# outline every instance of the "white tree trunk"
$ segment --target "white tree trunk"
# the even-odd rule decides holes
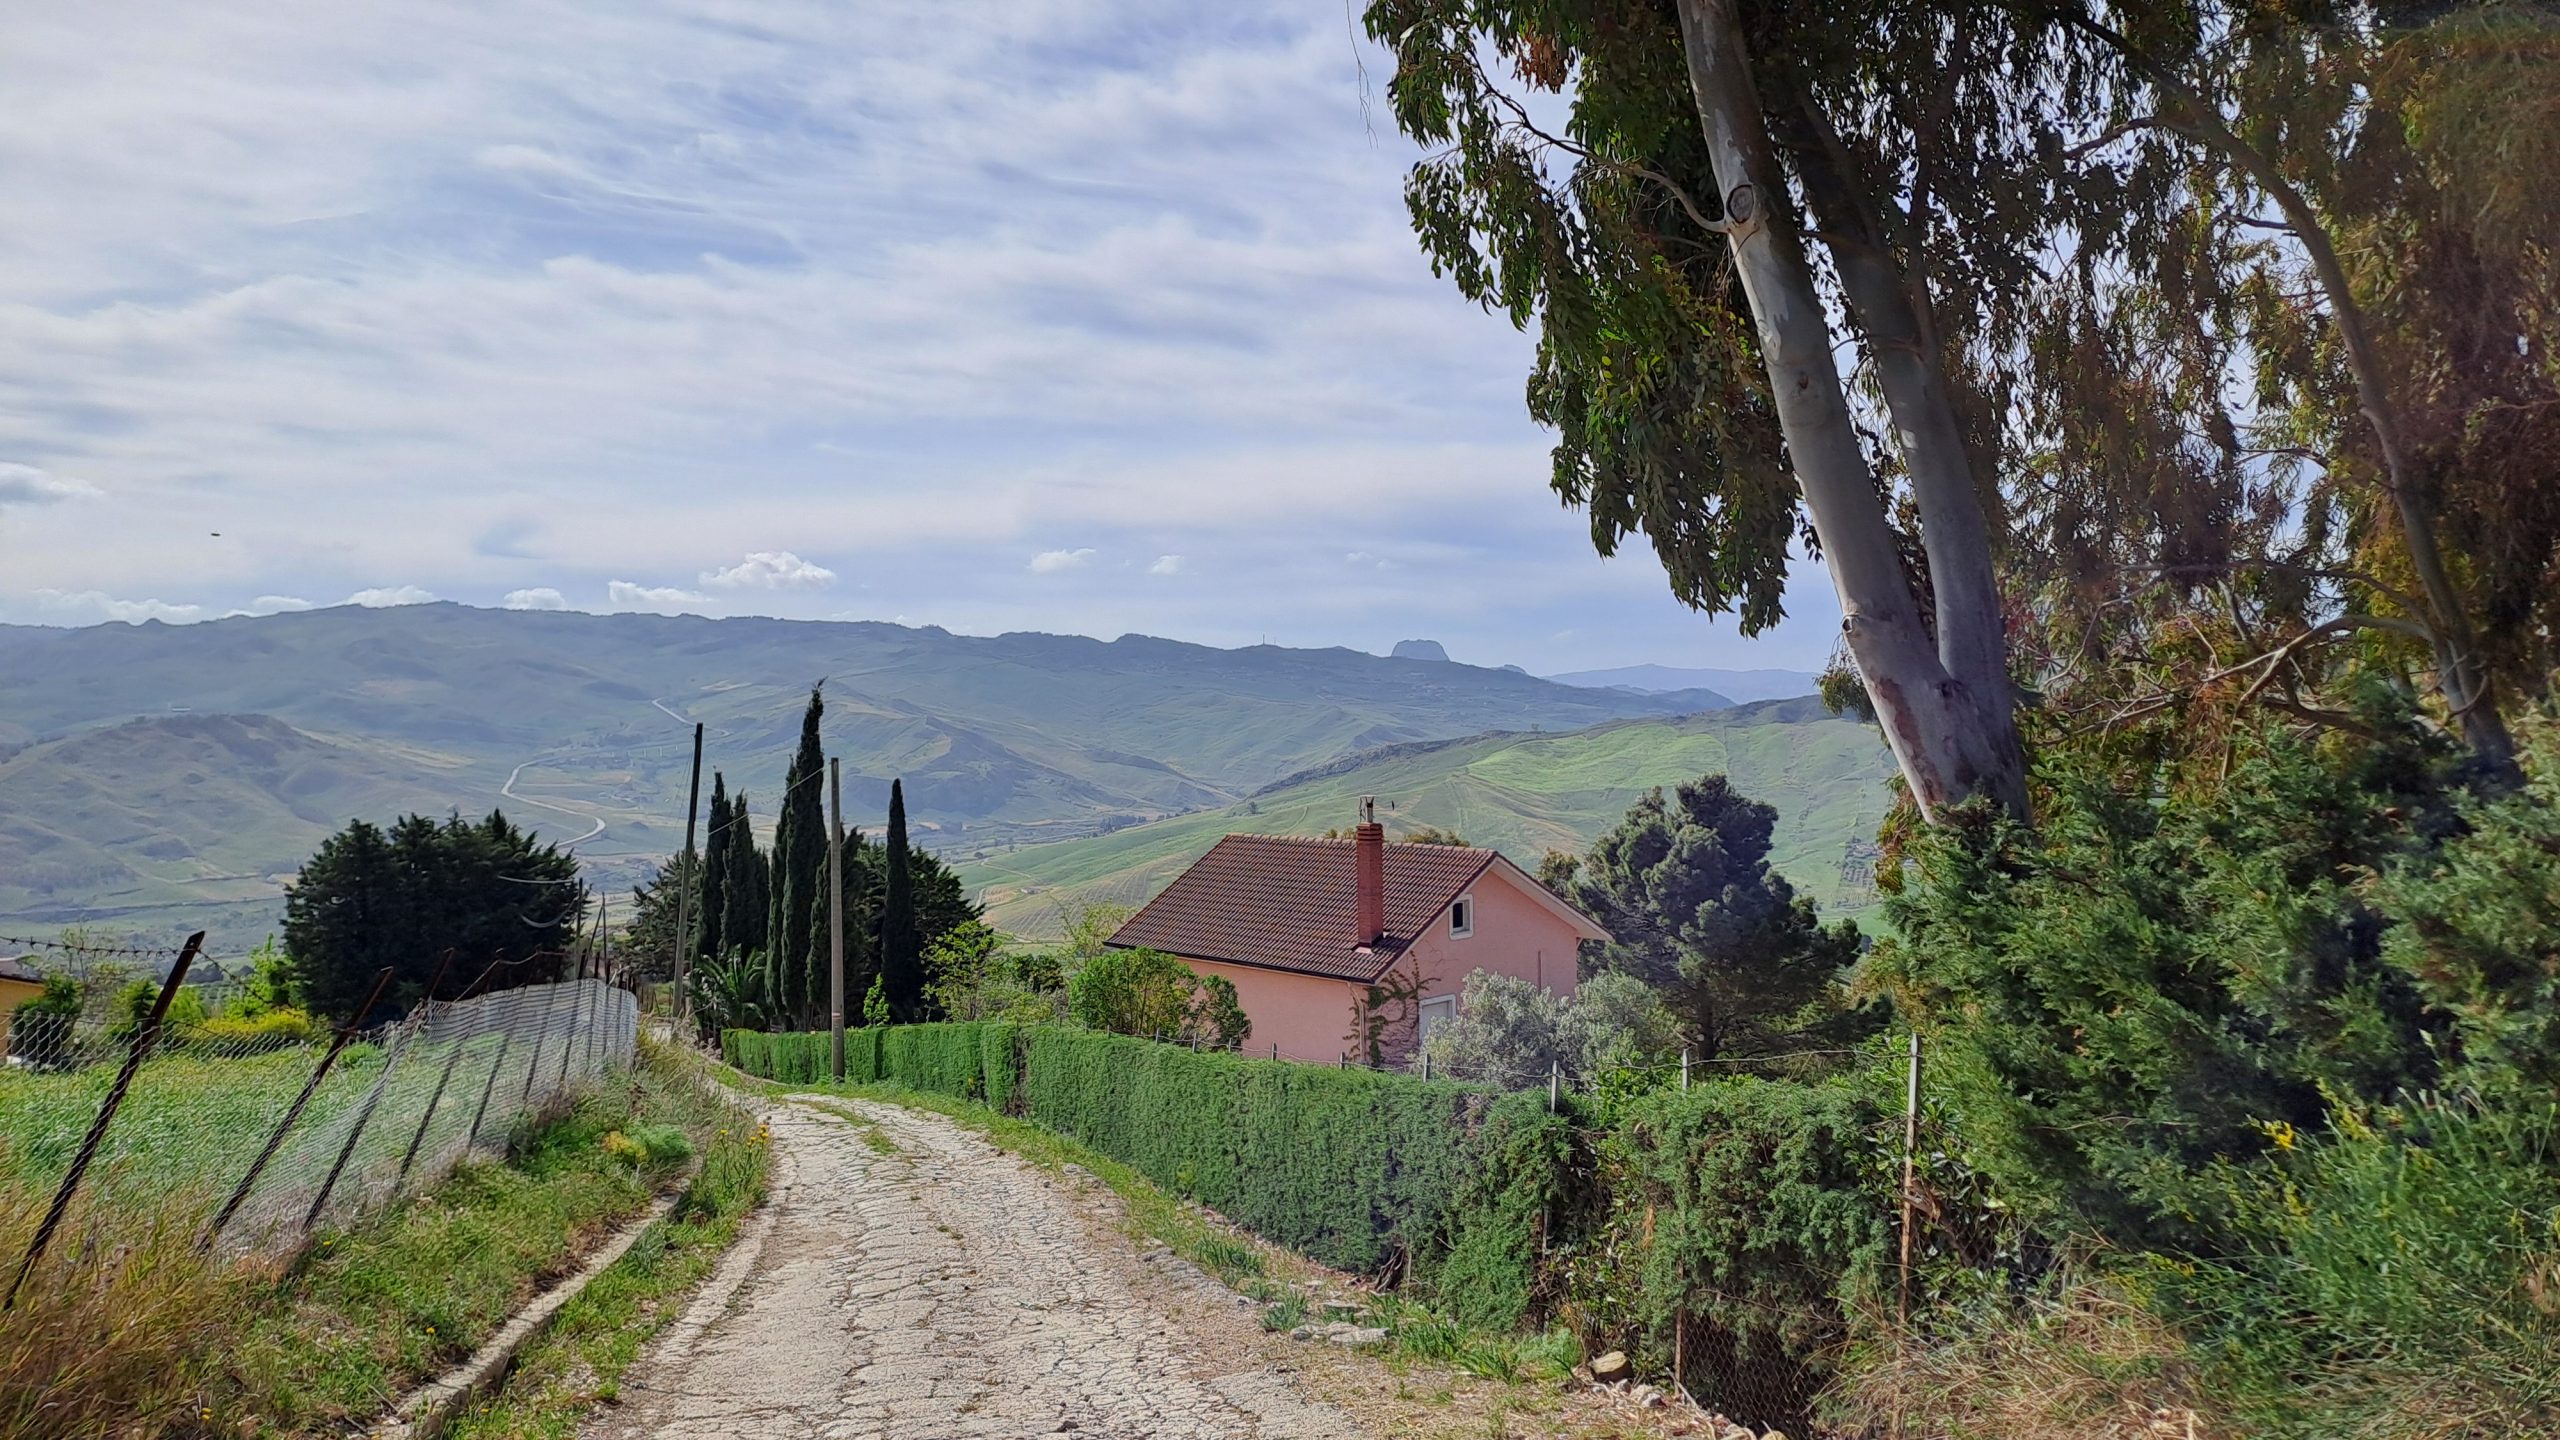
[[[1986,720],[1986,707],[1944,663],[1923,622],[1876,484],[1858,441],[1833,355],[1830,331],[1799,236],[1786,210],[1785,192],[1759,105],[1732,0],[1679,0],[1689,75],[1730,226],[1727,237],[1754,318],[1788,453],[1843,611],[1845,637],[1897,761],[1924,816],[1934,821],[1947,804],[1986,794],[2023,814],[2022,763],[2002,698],[2000,734]],[[1982,639],[1971,616],[1961,616],[1955,653],[1971,655]],[[1949,556],[1962,574],[1932,578],[1942,590],[1952,580],[1970,596],[1974,560]],[[1990,584],[1986,543],[1979,555],[1980,582]],[[1991,644],[1998,645],[1997,608],[1989,615]]]

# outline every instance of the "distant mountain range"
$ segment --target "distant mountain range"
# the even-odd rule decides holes
[[[1818,677],[1812,673],[1778,669],[1735,670],[1706,668],[1688,669],[1646,664],[1617,668],[1563,673],[1546,677],[1558,683],[1584,688],[1618,688],[1647,693],[1671,693],[1687,690],[1705,690],[1726,696],[1736,703],[1810,695],[1818,690]]]
[[[1366,749],[1493,732],[1554,732],[1724,708],[1724,692],[1576,688],[1505,669],[1267,646],[1225,650],[1134,635],[1112,641],[1039,634],[969,637],[886,624],[502,611],[439,604],[382,609],[341,608],[194,624],[0,629],[0,919],[43,927],[89,921],[156,938],[210,925],[216,950],[251,946],[280,912],[281,884],[321,836],[355,816],[498,807],[577,848],[599,879],[621,888],[680,845],[691,721],[707,722],[706,757],[768,822],[810,684],[826,680],[826,743],[844,759],[848,821],[875,826],[891,777],[904,777],[918,841],[957,854],[1105,832],[1242,802],[1264,786]]]
[[[991,921],[1016,934],[1046,938],[1058,934],[1066,917],[1089,902],[1142,904],[1226,833],[1316,835],[1353,822],[1359,797],[1376,796],[1392,837],[1429,825],[1498,849],[1531,870],[1549,848],[1581,852],[1647,789],[1718,771],[1779,811],[1773,862],[1831,915],[1858,914],[1874,901],[1860,867],[1844,866],[1853,844],[1873,839],[1890,799],[1891,758],[1874,727],[1830,715],[1815,699],[1794,699],[1690,716],[1617,721],[1563,735],[1503,733],[1379,747],[1287,778],[1238,803],[1092,837],[1036,846],[968,848],[957,853],[963,879],[989,901]]]

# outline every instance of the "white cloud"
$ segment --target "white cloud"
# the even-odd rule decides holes
[[[205,607],[193,604],[176,604],[153,599],[130,600],[120,599],[99,591],[68,592],[54,589],[39,589],[33,593],[40,608],[74,620],[100,620],[139,623],[148,619],[172,623],[185,623],[205,618]]]
[[[770,590],[809,590],[830,587],[837,578],[834,571],[805,560],[790,551],[749,552],[740,564],[725,569],[703,573],[699,579],[703,585],[722,588]]]
[[[558,589],[550,587],[532,587],[509,591],[503,598],[503,607],[512,610],[564,610],[569,608],[566,598]]]
[[[1046,574],[1085,567],[1097,552],[1092,546],[1073,549],[1060,549],[1041,552],[1033,557],[1028,567],[1033,573]]]
[[[616,608],[659,611],[673,611],[702,605],[708,601],[708,596],[675,587],[651,587],[621,580],[612,580],[607,586],[609,603]]]
[[[348,596],[344,604],[372,608],[382,608],[431,603],[438,597],[424,588],[413,585],[361,589]]]
[[[298,597],[275,595],[259,595],[244,608],[244,613],[251,615],[266,615],[285,612],[301,611],[313,608],[312,602]]]
[[[0,506],[22,505],[27,506],[50,505],[71,499],[96,497],[100,492],[95,487],[75,478],[58,475],[36,467],[14,462],[0,462]]]
[[[1149,568],[1149,574],[1160,576],[1170,576],[1182,573],[1186,559],[1180,554],[1165,554],[1158,557]]]

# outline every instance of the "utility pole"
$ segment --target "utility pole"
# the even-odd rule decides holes
[[[683,857],[684,865],[678,902],[676,952],[673,974],[677,998],[676,1012],[680,1030],[689,1031],[691,1012],[687,988],[693,897],[702,880],[700,859],[695,853],[695,844],[704,725],[696,721],[693,734],[692,762]]]
[[[829,879],[830,983],[830,1014],[832,1078],[841,1085],[845,1076],[844,992],[844,914],[840,760],[829,757],[830,825],[828,849]]]

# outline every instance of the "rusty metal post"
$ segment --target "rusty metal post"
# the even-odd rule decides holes
[[[512,1039],[512,1031],[503,1024],[499,1028],[500,1040],[488,1080],[484,1086],[484,1094],[476,1109],[467,1145],[477,1144],[495,1086],[503,1071],[504,1062]]]
[[[563,1038],[559,1071],[553,1090],[554,1096],[567,1091],[570,1069],[570,1060],[580,1033],[580,1019],[584,1011],[585,981],[573,981],[570,1031]]]
[[[392,973],[388,966],[379,971],[374,986],[363,1005],[339,1026],[328,1049],[200,1241],[199,1250],[209,1249],[251,1192],[255,1184],[354,1034],[360,1021],[378,1001]]]
[[[530,1108],[533,1083],[539,1068],[556,998],[556,990],[545,986],[546,992],[541,1002],[540,1017],[535,1026],[534,1049],[528,1064],[527,1072],[519,1099],[519,1111]]]
[[[302,1228],[306,1234],[312,1229],[323,1210],[390,1083],[408,1047],[410,1032],[405,1029],[393,1036],[381,1073],[361,1104],[346,1139],[305,1216]]]
[[[205,932],[196,932],[186,940],[146,1019],[133,1038],[129,1052],[30,1243],[0,1311],[11,1309],[27,1278],[49,1244],[141,1064],[157,1044],[167,1012],[201,948]]]

